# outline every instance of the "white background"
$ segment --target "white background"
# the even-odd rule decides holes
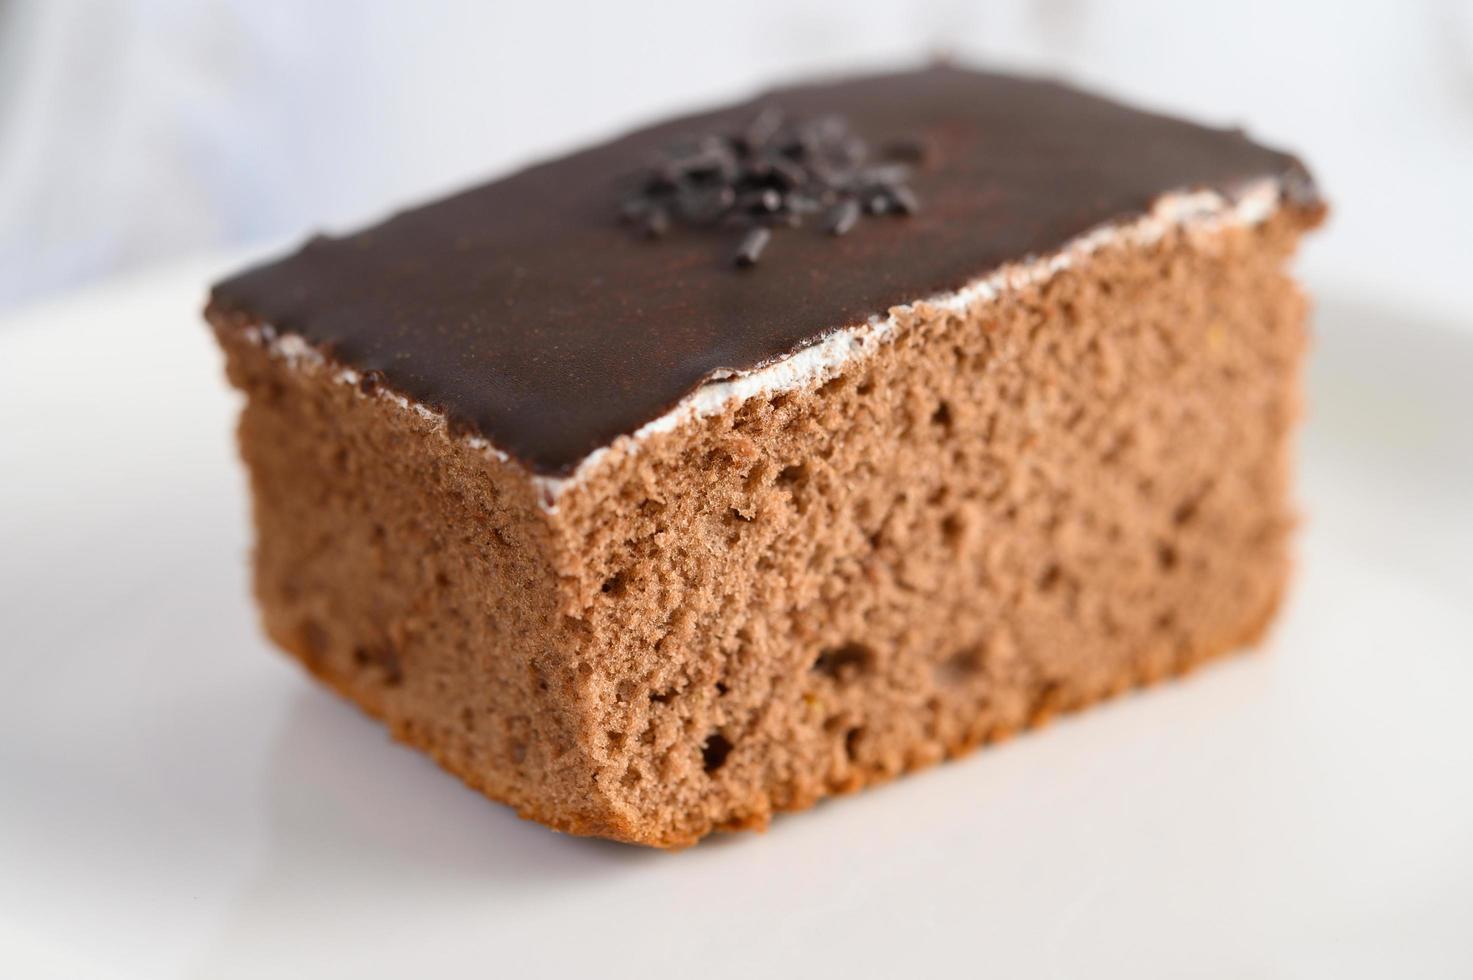
[[[1473,2],[1099,2],[1095,0],[923,4],[775,2],[612,4],[0,0],[0,308],[0,487],[0,978],[335,977],[876,977],[1449,978],[1473,977],[1473,506],[1473,310],[1467,297],[1473,162]],[[1306,156],[1337,208],[1301,263],[1319,306],[1301,465],[1305,528],[1294,592],[1267,649],[958,762],[776,823],[767,836],[716,840],[676,856],[562,837],[483,800],[306,678],[261,639],[247,591],[247,505],[230,435],[235,405],[198,312],[207,284],[241,258],[323,224],[339,226],[667,112],[736,96],[778,76],[917,59],[935,48],[1069,75],[1135,99],[1249,129]]]

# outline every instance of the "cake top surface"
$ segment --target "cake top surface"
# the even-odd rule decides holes
[[[1277,178],[1291,203],[1318,207],[1312,180],[1294,157],[1254,144],[1238,131],[1214,129],[1134,109],[1049,81],[939,66],[901,73],[852,78],[774,90],[744,103],[663,123],[402,213],[354,235],[313,238],[296,253],[216,284],[211,307],[257,319],[315,344],[341,363],[447,415],[456,428],[481,435],[540,475],[568,474],[588,454],[660,416],[709,378],[754,369],[895,306],[950,291],[1009,262],[1045,254],[1098,226],[1139,217],[1164,193],[1209,189],[1231,198],[1252,182]],[[867,219],[844,235],[833,235],[832,218],[775,229],[755,269],[733,264],[734,230],[678,225],[649,240],[621,221],[621,208],[644,205],[652,175],[677,144],[747,131],[770,108],[799,124],[834,116],[872,148],[904,143],[924,149],[903,184],[920,204],[912,215]]]

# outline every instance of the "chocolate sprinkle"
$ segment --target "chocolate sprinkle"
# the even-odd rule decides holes
[[[758,226],[750,229],[744,236],[734,258],[735,264],[739,267],[750,267],[756,264],[762,252],[771,238],[771,231],[765,227]]]
[[[858,203],[852,199],[846,199],[829,211],[828,228],[831,234],[838,236],[845,234],[854,227],[861,215],[861,209]]]
[[[662,207],[655,206],[649,209],[644,217],[642,226],[646,236],[652,238],[662,237],[668,231],[669,225],[669,213]]]
[[[915,214],[919,209],[919,202],[910,188],[903,186],[897,186],[890,192],[890,201],[896,212],[906,215]]]
[[[922,144],[913,140],[891,141],[881,159],[873,162],[867,145],[837,116],[823,116],[791,124],[779,109],[766,107],[733,135],[709,135],[677,145],[657,161],[639,192],[622,203],[624,220],[637,222],[647,238],[663,237],[672,218],[689,227],[734,226],[748,229],[734,254],[734,263],[743,269],[754,265],[771,237],[771,227],[800,227],[807,215],[826,212],[825,227],[834,236],[850,232],[862,215],[911,215],[919,208],[916,196],[907,185],[911,164],[923,158]]]

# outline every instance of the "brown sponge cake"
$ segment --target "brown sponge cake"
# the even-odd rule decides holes
[[[474,787],[559,830],[676,847],[929,764],[1255,641],[1284,590],[1291,528],[1289,441],[1298,412],[1306,303],[1284,270],[1299,238],[1325,211],[1302,166],[1241,136],[1130,109],[1057,84],[943,67],[777,90],[746,104],[670,122],[406,213],[352,237],[313,240],[298,253],[217,285],[207,312],[246,403],[239,429],[257,520],[256,587],[268,634],[309,669]]]

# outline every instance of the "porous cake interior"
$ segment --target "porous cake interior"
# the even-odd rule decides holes
[[[715,828],[762,826],[772,815],[928,765],[1105,697],[1179,672],[1256,639],[1277,606],[1289,564],[1288,437],[1297,414],[1305,303],[1283,268],[1309,218],[1287,210],[1258,225],[1171,231],[1150,244],[1109,243],[1052,276],[958,311],[916,306],[893,335],[818,384],[752,397],[610,453],[545,510],[524,470],[448,435],[443,424],[334,379],[331,364],[289,363],[251,340],[239,322],[215,316],[234,382],[249,394],[240,433],[256,496],[257,588],[270,635],[316,673],[478,789],[561,829],[662,846],[686,845]]]

